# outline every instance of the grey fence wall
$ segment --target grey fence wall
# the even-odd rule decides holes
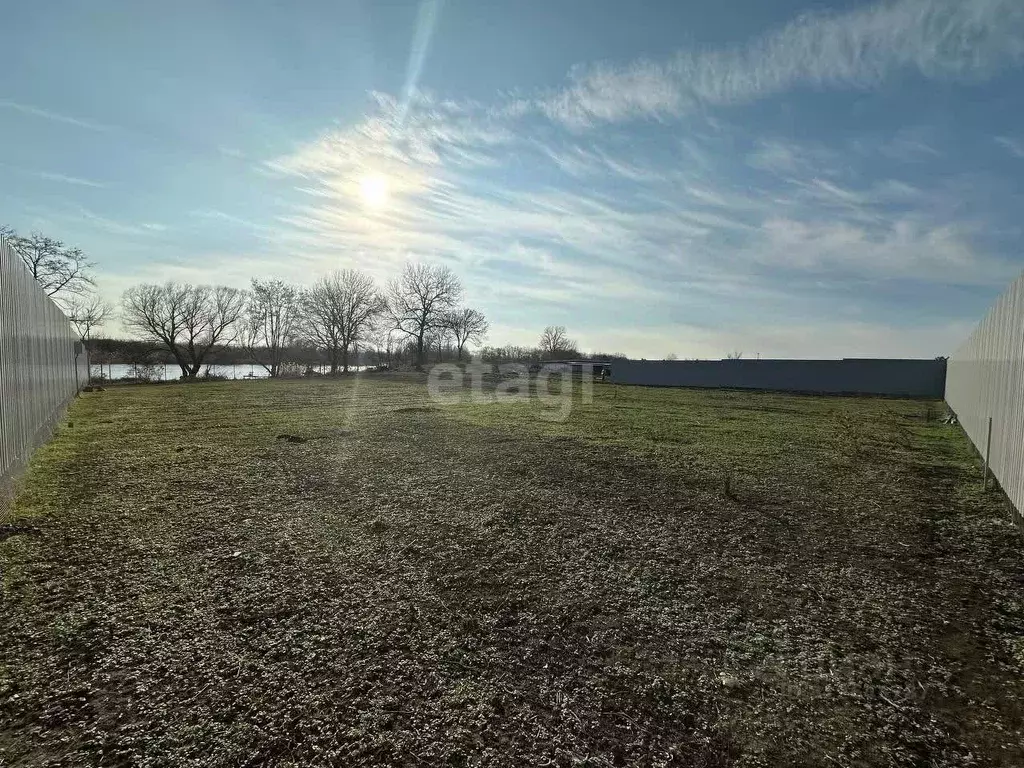
[[[0,237],[0,509],[4,505],[15,475],[27,462],[33,450],[46,440],[68,404],[88,379],[88,360],[67,317],[45,293],[4,239]]]
[[[1024,274],[1010,285],[969,337],[949,360],[945,398],[968,436],[981,453],[985,452],[988,433],[988,418],[992,419],[990,468],[1017,510],[1024,510]]]
[[[943,398],[946,363],[942,360],[859,359],[827,360],[740,360],[713,361],[662,361],[614,360],[610,366],[613,383],[655,386],[727,388],[842,394],[865,394],[897,396]]]

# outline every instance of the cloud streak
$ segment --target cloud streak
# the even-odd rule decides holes
[[[1024,159],[1024,140],[1001,136],[996,138],[995,141],[1013,156],[1019,158]]]
[[[90,180],[63,174],[40,171],[33,174],[44,180],[59,182],[78,186],[82,186],[96,188],[105,188],[104,184]]]
[[[11,110],[26,115],[66,124],[98,132],[108,132],[116,129],[111,126],[92,121],[69,116],[34,106],[7,99],[0,99],[0,108]]]
[[[898,74],[915,74],[931,79],[971,79],[985,76],[1002,67],[1018,64],[1024,57],[1024,6],[1016,0],[902,0],[881,3],[845,14],[808,14],[746,45],[717,50],[681,52],[668,62],[641,61],[623,68],[600,64],[571,71],[569,85],[532,101],[531,106],[556,121],[576,129],[631,119],[677,117],[707,105],[718,106],[747,103],[796,88],[868,88]],[[521,113],[524,105],[518,101],[515,110]]]

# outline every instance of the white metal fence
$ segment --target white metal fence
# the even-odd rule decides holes
[[[946,401],[957,416],[968,437],[984,456],[989,441],[989,421],[991,417],[990,469],[1017,510],[1024,510],[1024,274],[1009,286],[968,339],[948,361],[946,385]]]
[[[49,298],[4,238],[0,237],[0,508],[4,506],[13,477],[27,462],[33,450],[46,440],[68,404],[88,379],[88,360],[68,319],[58,306]]]

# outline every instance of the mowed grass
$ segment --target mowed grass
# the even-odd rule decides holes
[[[592,403],[576,397],[566,421],[549,421],[555,407],[538,402],[435,404],[417,376],[367,376],[336,381],[257,382],[113,388],[81,397],[58,435],[34,460],[11,516],[0,523],[0,765],[225,766],[303,765],[800,766],[1021,766],[1024,762],[1024,554],[1000,493],[981,491],[977,459],[959,428],[942,424],[939,402],[595,386]]]

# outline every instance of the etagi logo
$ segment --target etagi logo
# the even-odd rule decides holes
[[[533,368],[521,363],[507,363],[496,365],[475,361],[462,366],[451,363],[437,364],[430,368],[428,375],[428,392],[432,401],[441,404],[475,403],[482,404],[524,403],[534,401],[538,404],[537,417],[545,421],[562,422],[567,420],[575,403],[588,404],[593,402],[593,371],[591,366],[583,366],[581,371],[574,372],[571,366],[564,364],[548,364]]]

